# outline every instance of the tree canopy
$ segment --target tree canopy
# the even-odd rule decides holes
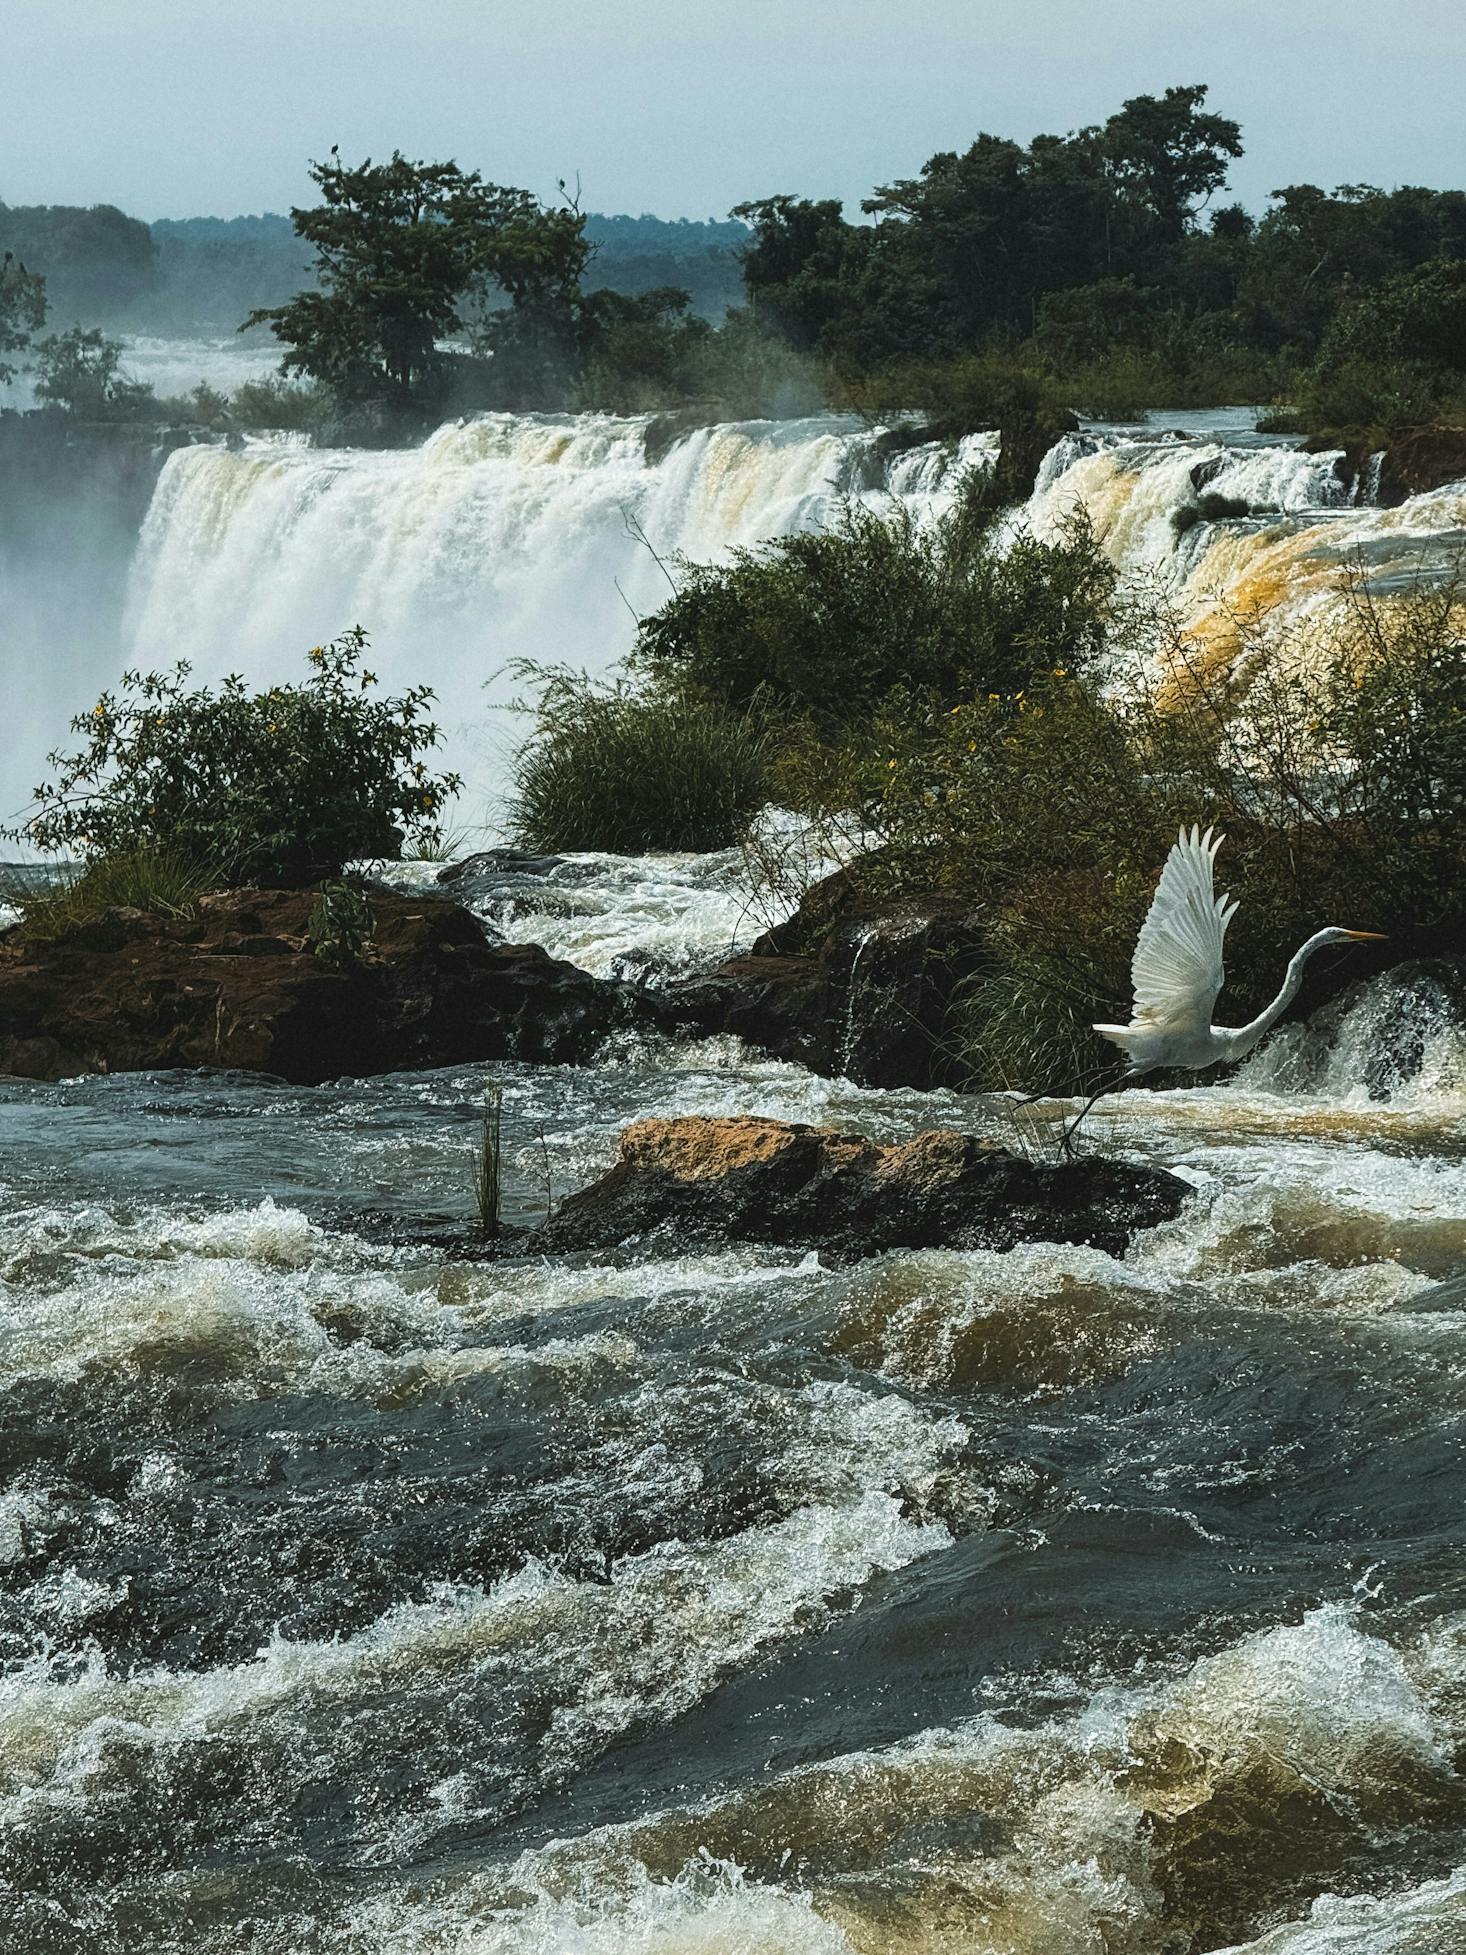
[[[325,383],[344,401],[389,400],[403,409],[428,404],[432,378],[442,369],[440,343],[460,330],[465,303],[493,292],[507,296],[509,312],[532,313],[546,329],[576,294],[588,252],[578,211],[546,208],[529,192],[495,185],[453,163],[412,162],[397,152],[385,163],[344,164],[334,149],[329,160],[309,167],[323,199],[318,206],[292,210],[295,231],[315,249],[318,290],[304,291],[283,305],[254,310],[244,325],[267,324],[287,346],[283,368]]]

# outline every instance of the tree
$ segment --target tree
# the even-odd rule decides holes
[[[1466,260],[1438,260],[1419,270],[1384,279],[1339,310],[1324,339],[1318,364],[1326,369],[1354,362],[1377,364],[1408,361],[1444,371],[1466,372]]]
[[[323,382],[346,402],[388,401],[411,412],[427,406],[445,364],[439,343],[459,330],[464,301],[494,289],[506,295],[520,330],[531,314],[541,331],[568,324],[588,251],[578,210],[545,208],[530,192],[489,184],[454,163],[413,163],[396,151],[388,163],[343,164],[334,148],[329,161],[309,166],[323,199],[319,207],[291,211],[295,231],[315,248],[319,289],[251,313],[244,327],[267,323],[288,348],[281,369]],[[490,343],[508,338],[507,325],[491,323]]]
[[[1208,91],[1205,85],[1168,88],[1161,97],[1139,96],[1124,103],[1120,112],[1105,122],[1101,143],[1118,184],[1148,210],[1167,239],[1178,241],[1192,222],[1193,206],[1224,186],[1230,160],[1242,156],[1241,129],[1235,121],[1202,110]]]
[[[128,378],[121,372],[122,342],[105,337],[100,329],[76,326],[61,334],[50,336],[36,347],[36,399],[62,407],[81,418],[92,420],[114,419],[127,415],[152,400],[152,389]]]
[[[31,273],[8,250],[0,261],[0,355],[24,351],[29,345],[31,334],[44,324],[46,313],[45,281],[40,275]],[[0,357],[0,384],[8,384],[19,369]]]

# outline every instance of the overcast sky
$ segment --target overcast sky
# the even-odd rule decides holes
[[[1247,154],[1233,173],[1233,192],[1257,208],[1276,185],[1303,180],[1466,185],[1466,0],[1332,0],[1326,7],[1276,0],[684,0],[240,0],[5,0],[1,31],[0,202],[114,202],[143,218],[280,209],[309,198],[304,162],[338,144],[350,160],[367,153],[443,157],[544,194],[579,171],[587,209],[709,217],[746,198],[783,191],[856,200],[874,184],[914,172],[933,150],[964,147],[980,129],[1024,138],[1103,119],[1127,96],[1181,82],[1208,81],[1212,107],[1241,121]]]

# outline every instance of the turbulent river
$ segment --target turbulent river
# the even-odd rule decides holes
[[[482,1071],[402,1075],[303,1089],[223,1072],[0,1084],[0,1948],[35,1955],[1189,1955],[1458,1955],[1466,1946],[1466,1317],[1429,1290],[1466,1266],[1466,1028],[1430,985],[1381,980],[1326,1042],[1286,1030],[1229,1085],[1114,1098],[1093,1116],[1091,1143],[1179,1170],[1196,1199],[1118,1260],[1091,1249],[895,1253],[847,1269],[777,1250],[473,1265],[430,1245],[470,1214]],[[322,452],[280,441],[182,451],[165,465],[134,565],[127,646],[150,664],[186,652],[202,675],[294,676],[304,647],[358,619],[373,630],[384,678],[435,683],[459,757],[494,762],[483,680],[516,653],[607,666],[665,584],[657,562],[830,520],[838,493],[940,509],[955,458],[828,422],[709,429],[660,447],[645,422],[486,417],[393,456]],[[1328,457],[1302,456],[1235,416],[1073,436],[1049,457],[1025,517],[1042,530],[1081,503],[1117,562],[1168,576],[1198,618],[1220,591],[1316,606],[1350,552],[1382,580],[1441,559],[1466,513],[1462,488],[1386,511],[1354,498]],[[899,1138],[936,1123],[1043,1145],[1006,1100],[857,1090],[717,1042],[623,1044],[586,1069],[504,1067],[508,1212],[524,1222],[610,1163],[620,1127],[644,1113],[760,1111]],[[734,858],[570,859],[550,877],[478,892],[491,923],[602,973],[711,963],[763,923]],[[1249,516],[1176,525],[1201,485],[1248,502]]]
[[[898,1253],[843,1270],[778,1250],[493,1266],[385,1244],[381,1215],[461,1222],[470,1209],[480,1072],[397,1076],[302,1090],[239,1075],[148,1075],[4,1086],[0,1752],[2,1945],[30,1955],[261,1955],[836,1955],[1155,1955],[1243,1946],[1257,1955],[1448,1955],[1466,1943],[1466,1322],[1427,1293],[1466,1262],[1466,1035],[1439,996],[1384,981],[1353,1006],[1331,1045],[1286,1032],[1228,1087],[1116,1099],[1094,1142],[1178,1168],[1198,1189],[1189,1210],[1115,1259],[1090,1249]],[[645,1112],[760,1110],[900,1137],[934,1122],[1014,1138],[1005,1101],[860,1091],[715,1043],[626,1045],[585,1070],[505,1067],[509,1210],[523,1220],[609,1163],[620,1126]],[[536,899],[480,900],[596,968],[722,950],[745,907],[735,858],[575,862]]]

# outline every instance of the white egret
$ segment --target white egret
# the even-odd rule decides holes
[[[1133,1011],[1130,1025],[1096,1024],[1093,1028],[1123,1051],[1129,1063],[1123,1075],[1094,1095],[1064,1136],[1065,1143],[1097,1098],[1159,1067],[1201,1070],[1247,1056],[1284,1013],[1300,988],[1307,962],[1317,951],[1336,943],[1383,940],[1380,933],[1328,926],[1308,938],[1293,955],[1276,998],[1250,1022],[1235,1028],[1212,1025],[1211,1013],[1224,981],[1224,936],[1238,905],[1229,895],[1214,894],[1214,863],[1224,837],[1194,827],[1182,830],[1170,852],[1137,941],[1132,963]]]

